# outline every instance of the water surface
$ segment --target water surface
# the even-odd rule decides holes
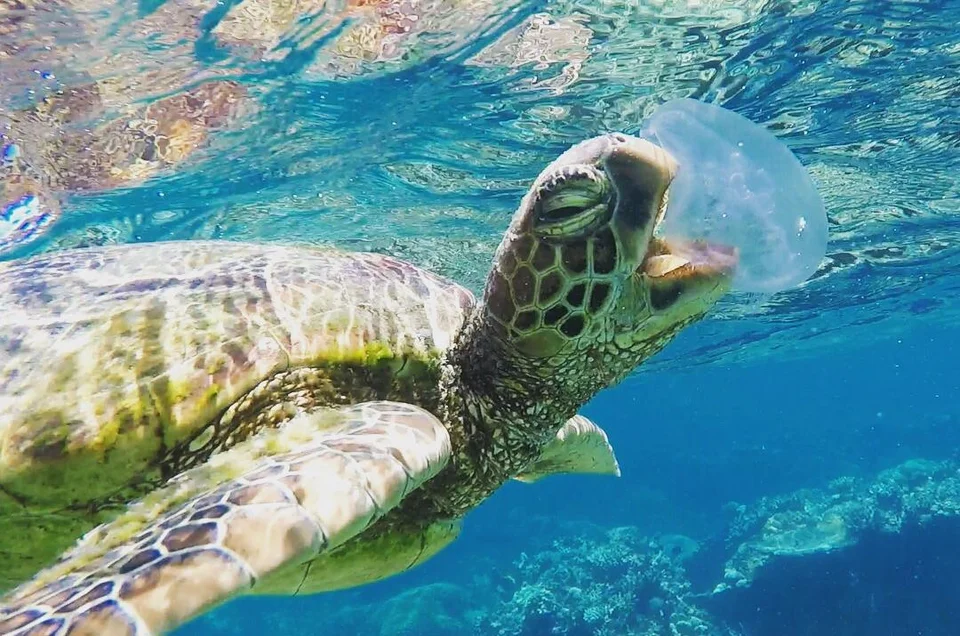
[[[18,26],[18,54],[4,61],[2,108],[18,108],[75,74],[117,78],[123,98],[149,101],[211,78],[231,78],[248,86],[255,108],[209,139],[186,163],[137,185],[69,196],[61,216],[43,237],[4,254],[4,259],[79,245],[198,238],[327,244],[399,255],[480,290],[495,248],[518,201],[536,174],[566,147],[612,129],[634,133],[658,104],[673,97],[695,97],[736,111],[774,131],[808,167],[827,205],[831,228],[827,259],[807,284],[767,299],[732,296],[621,386],[600,396],[584,410],[608,429],[625,468],[622,481],[602,486],[590,479],[564,478],[535,489],[510,487],[472,517],[460,543],[422,570],[364,591],[317,599],[239,601],[198,624],[212,633],[265,633],[293,615],[290,629],[309,630],[304,615],[355,602],[379,602],[412,585],[471,578],[518,558],[531,534],[549,531],[540,518],[639,526],[644,532],[706,532],[717,526],[722,503],[819,484],[840,475],[873,471],[913,457],[948,457],[957,444],[956,322],[960,309],[960,4],[954,0],[576,0],[423,2],[420,21],[363,60],[342,53],[345,34],[367,19],[344,3],[316,7],[275,32],[264,26],[255,47],[225,44],[230,17],[246,3],[162,2],[49,4],[49,19]],[[78,10],[91,29],[80,39],[70,25]]]

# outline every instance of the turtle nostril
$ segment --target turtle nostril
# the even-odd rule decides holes
[[[609,136],[617,142],[622,143],[626,143],[628,140],[625,134],[619,133],[613,133]]]

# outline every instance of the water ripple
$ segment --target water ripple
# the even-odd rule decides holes
[[[955,32],[960,6],[949,0],[605,0],[348,2],[296,16],[271,14],[253,36],[237,13],[272,6],[269,0],[217,3],[200,0],[170,0],[144,15],[105,1],[79,41],[96,43],[80,54],[62,38],[71,16],[45,4],[43,19],[22,20],[0,31],[0,40],[30,33],[40,42],[58,42],[53,59],[114,76],[117,98],[151,100],[200,78],[235,77],[249,87],[258,107],[234,126],[214,136],[186,163],[145,183],[72,198],[47,235],[10,256],[76,245],[179,238],[218,238],[328,244],[393,253],[457,278],[479,291],[501,233],[526,187],[544,165],[573,143],[604,130],[635,131],[660,102],[684,95],[722,104],[772,128],[807,165],[827,204],[831,227],[829,253],[817,275],[802,287],[765,299],[730,297],[710,319],[691,330],[647,368],[740,362],[771,356],[807,355],[838,343],[891,337],[923,321],[953,321],[959,312],[956,270],[960,264],[960,47]],[[36,75],[39,53],[2,63],[0,74],[9,87],[0,108],[14,108],[45,88]],[[124,82],[146,71],[152,82]]]

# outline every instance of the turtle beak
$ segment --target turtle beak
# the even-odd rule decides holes
[[[738,261],[738,254],[735,248],[708,243],[700,240],[694,241],[665,240],[653,237],[649,252],[638,271],[647,281],[651,306],[654,311],[662,311],[671,306],[679,304],[701,306],[704,310],[728,291],[732,283]]]
[[[717,282],[731,277],[737,263],[736,249],[700,241],[666,240],[654,236],[665,216],[668,190],[678,170],[678,163],[665,149],[645,139],[618,133],[607,135],[608,145],[602,160],[603,166],[616,190],[616,206],[613,215],[622,240],[632,243],[628,249],[635,250],[640,264],[638,270],[654,281],[672,284],[678,283]]]
[[[666,193],[677,171],[677,163],[664,149],[644,139],[616,133],[609,135],[610,145],[603,160],[603,166],[616,190],[617,202],[614,214],[614,221],[623,234],[632,234],[639,243],[636,247],[644,252],[664,211]]]
[[[700,240],[684,241],[677,239],[666,240],[654,237],[651,242],[647,257],[640,268],[644,274],[653,279],[679,280],[685,277],[704,276],[714,278],[733,277],[738,261],[738,252],[736,248]]]

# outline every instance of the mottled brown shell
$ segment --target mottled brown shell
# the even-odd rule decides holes
[[[434,382],[437,355],[448,346],[475,300],[460,286],[389,257],[290,247],[191,241],[63,252],[0,265],[0,477],[0,511],[48,511],[129,499],[130,484],[167,477],[205,459],[212,450],[211,433],[220,448],[252,433],[251,415],[297,406],[286,402],[319,393],[346,403],[360,398],[417,400],[425,382]],[[380,367],[388,385],[383,391],[364,391],[365,370]],[[351,369],[358,394],[345,395],[332,370]],[[402,370],[416,376],[406,384],[390,383]],[[186,451],[203,445],[207,453],[191,457]],[[218,421],[226,429],[211,430]]]

